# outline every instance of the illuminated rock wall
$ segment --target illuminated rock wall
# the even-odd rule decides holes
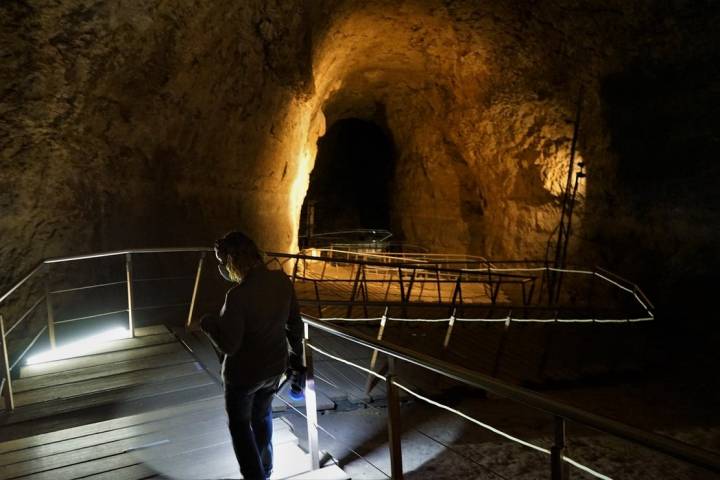
[[[697,5],[660,6],[653,2],[546,3],[450,1],[261,1],[229,2],[113,0],[91,2],[0,3],[1,41],[8,47],[2,61],[2,169],[0,179],[2,285],[42,257],[124,247],[204,244],[230,228],[245,228],[265,249],[294,250],[300,212],[315,157],[317,140],[329,125],[342,118],[356,117],[374,121],[391,135],[397,151],[391,218],[398,237],[433,249],[512,258],[539,258],[557,222],[578,92],[585,85],[583,120],[578,153],[589,169],[576,219],[572,255],[576,260],[595,261],[635,274],[671,254],[664,239],[690,237],[701,248],[717,240],[717,209],[694,204],[688,193],[681,204],[690,214],[667,218],[665,195],[629,181],[616,166],[637,161],[622,140],[634,133],[612,127],[631,98],[616,93],[631,66],[653,70],[655,65],[681,66],[693,55],[711,64],[717,49],[712,41],[717,7]],[[684,87],[698,112],[708,107],[701,99],[708,86],[701,82],[699,93]],[[650,254],[627,254],[627,244],[650,244]],[[678,247],[674,265],[695,259],[693,252]],[[669,222],[683,232],[669,235],[665,227]],[[661,94],[673,97],[674,82]],[[700,66],[697,75],[713,77]]]

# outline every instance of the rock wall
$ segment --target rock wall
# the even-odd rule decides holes
[[[717,198],[712,195],[719,173],[709,158],[717,154],[717,78],[716,5],[710,2],[598,1],[476,3],[468,0],[264,1],[227,2],[120,0],[38,2],[9,1],[0,4],[0,40],[5,49],[0,70],[1,231],[0,285],[5,286],[42,257],[127,247],[207,244],[229,228],[244,228],[266,249],[294,250],[302,205],[320,137],[331,123],[350,116],[373,121],[389,132],[397,151],[391,214],[394,231],[407,241],[434,249],[510,258],[541,258],[558,217],[578,93],[584,87],[582,126],[578,153],[588,168],[575,225],[571,259],[599,263],[651,284],[649,293],[658,295],[702,271],[708,274],[718,266]],[[676,165],[690,165],[685,178],[693,188],[672,188],[673,160],[646,183],[634,180],[656,166],[651,157],[664,149],[644,150],[638,146],[664,142],[672,131],[673,152],[688,153]],[[620,126],[626,118],[648,123],[656,103],[669,100],[661,121],[641,135]],[[641,102],[634,101],[649,85],[660,85]]]

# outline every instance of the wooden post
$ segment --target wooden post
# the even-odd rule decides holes
[[[312,350],[309,345],[309,326],[305,323],[304,328],[303,350],[304,352],[304,362],[306,370],[305,387],[304,394],[305,398],[307,421],[308,443],[308,448],[310,455],[312,471],[320,468],[320,459],[318,435],[317,424],[318,420],[317,411],[317,404],[314,379],[314,371],[312,354]]]
[[[388,367],[388,374],[386,377],[387,399],[388,405],[388,430],[391,468],[391,478],[395,480],[403,480],[403,474],[401,441],[402,433],[399,390],[394,384],[395,374],[394,358],[390,357]]]
[[[128,306],[128,320],[129,330],[131,337],[135,337],[134,323],[133,318],[133,297],[132,274],[132,258],[130,253],[126,253],[126,280],[127,284]]]
[[[565,420],[560,417],[555,417],[554,420],[555,426],[554,439],[554,443],[551,449],[551,480],[569,480],[568,470],[564,466],[563,458],[565,451],[566,444],[565,433]]]
[[[48,263],[47,275],[45,285],[45,297],[47,312],[47,325],[48,333],[51,349],[56,349],[55,321],[54,316],[54,311],[51,294],[50,265]]]
[[[192,320],[196,303],[197,295],[198,290],[202,272],[203,265],[206,254],[206,252],[202,252],[198,263],[191,301],[187,320],[186,327],[190,327],[192,323]]]
[[[2,392],[5,402],[5,407],[6,411],[14,411],[14,400],[13,396],[11,374],[10,369],[10,365],[8,357],[7,344],[5,333],[4,322],[2,315],[0,315],[0,341],[2,341],[2,358],[1,356],[3,372],[5,379],[4,387]]]

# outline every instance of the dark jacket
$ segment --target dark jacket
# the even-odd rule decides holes
[[[251,270],[240,284],[229,290],[219,316],[205,316],[200,325],[220,353],[224,355],[222,371],[225,384],[249,386],[285,372],[289,363],[294,368],[302,368],[302,348],[303,326],[293,285],[282,271],[269,270],[262,264]]]

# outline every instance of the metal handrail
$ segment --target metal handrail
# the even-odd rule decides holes
[[[485,260],[486,268],[475,269],[461,268],[442,268],[443,261],[424,261],[420,259],[410,262],[393,262],[321,257],[309,255],[272,252],[265,252],[267,257],[271,257],[284,269],[290,261],[294,261],[293,279],[297,277],[298,263],[310,261],[360,266],[355,282],[351,303],[355,303],[355,291],[360,278],[361,269],[379,267],[383,269],[393,268],[398,270],[401,293],[401,306],[410,301],[410,290],[413,284],[438,283],[450,283],[440,279],[440,274],[453,274],[457,284],[450,303],[443,303],[439,291],[437,306],[447,305],[454,311],[456,296],[460,293],[460,302],[463,302],[459,287],[460,283],[483,283],[482,277],[487,277],[486,283],[492,286],[491,300],[495,306],[495,299],[501,283],[508,284],[518,283],[516,279],[523,279],[520,283],[530,281],[534,282],[535,277],[513,273],[524,269],[496,269],[490,261]],[[195,277],[192,300],[189,305],[188,324],[192,318],[204,255],[214,250],[207,247],[168,247],[166,248],[149,248],[127,249],[46,259],[38,264],[0,298],[0,304],[27,282],[43,268],[52,264],[118,256],[125,256],[126,278],[125,282],[114,282],[101,285],[105,286],[126,283],[128,292],[128,321],[130,333],[134,336],[133,319],[133,311],[139,309],[133,306],[133,282],[145,280],[132,278],[132,259],[132,254],[182,253],[201,253],[201,257]],[[7,330],[2,333],[2,350],[7,350],[6,337],[33,312],[44,299],[48,310],[48,321],[43,331],[47,330],[50,337],[51,346],[55,343],[54,326],[57,324],[92,318],[103,315],[95,315],[55,321],[51,295],[96,287],[88,286],[52,291],[46,283],[46,294],[38,301]],[[601,269],[604,274],[612,275],[613,279],[596,272],[597,268],[591,272],[581,272],[604,278],[611,283],[634,294],[637,300],[646,310],[651,318],[652,305],[639,287],[623,278]],[[416,273],[433,272],[437,278],[431,282],[426,282]],[[403,270],[412,272],[405,293],[402,284]],[[496,263],[526,264],[531,263],[527,261],[504,261]],[[363,303],[366,308],[378,302],[365,298]],[[363,273],[363,280],[365,287],[376,280],[365,278]],[[525,295],[525,287],[523,286],[523,308],[528,307]],[[319,296],[316,303],[333,304],[338,302],[332,300],[320,302]],[[394,302],[384,301],[377,304],[386,307]],[[314,283],[317,295],[317,279],[307,279]],[[25,352],[12,365],[16,365]],[[629,289],[621,284],[632,285]],[[530,298],[535,284],[530,289]],[[193,277],[182,277],[189,280]],[[341,300],[339,304],[347,304]],[[7,386],[11,383],[8,379]]]
[[[555,417],[576,422],[592,429],[624,439],[703,468],[720,473],[720,456],[712,452],[698,448],[671,438],[643,430],[554,400],[530,390],[504,382],[483,374],[439,360],[424,354],[335,325],[327,324],[312,316],[303,315],[302,320],[307,325],[335,336],[431,371],[473,387],[479,388],[525,405],[534,409],[543,411]]]

